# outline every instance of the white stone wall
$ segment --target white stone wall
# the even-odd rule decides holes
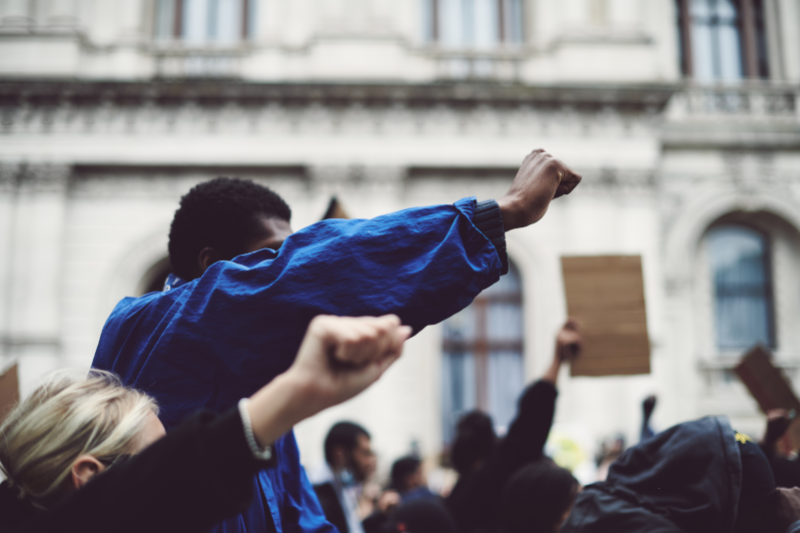
[[[441,49],[426,42],[423,34],[424,0],[261,0],[256,7],[255,34],[248,43],[225,48],[200,47],[188,48],[179,43],[154,42],[155,0],[65,0],[2,0],[0,10],[0,75],[63,76],[96,79],[145,79],[155,75],[232,75],[255,81],[364,80],[430,81],[447,74],[451,60],[475,57],[470,51]],[[550,83],[560,81],[603,82],[677,80],[676,29],[663,21],[675,19],[671,0],[562,0],[528,0],[523,4],[525,44],[485,53],[491,71],[522,82]]]
[[[30,393],[40,375],[57,367],[89,365],[104,321],[118,299],[139,291],[150,268],[166,256],[166,234],[179,197],[197,182],[225,173],[259,180],[282,194],[293,208],[295,230],[317,221],[334,193],[353,217],[371,217],[406,207],[452,201],[465,196],[496,197],[504,191],[526,152],[543,146],[583,173],[586,180],[572,196],[556,201],[543,222],[508,235],[509,254],[521,271],[524,291],[526,377],[540,376],[552,357],[553,336],[566,314],[559,260],[565,254],[642,254],[653,370],[650,376],[561,379],[556,425],[581,429],[592,443],[617,431],[636,441],[642,397],[658,392],[657,428],[710,413],[729,413],[739,428],[759,435],[763,421],[741,384],[724,378],[736,358],[714,349],[712,296],[702,238],[712,222],[733,213],[764,229],[772,238],[779,362],[795,377],[800,366],[799,300],[800,285],[800,86],[800,8],[791,0],[768,1],[777,31],[769,47],[775,66],[773,82],[720,88],[686,87],[679,80],[674,4],[671,0],[528,0],[525,4],[526,46],[486,55],[496,65],[513,64],[517,85],[502,77],[478,83],[442,83],[446,61],[470,56],[429,46],[421,38],[421,3],[414,0],[263,0],[258,7],[257,36],[249,45],[221,52],[238,81],[150,81],[155,74],[181,74],[186,57],[212,53],[153,43],[153,3],[149,0],[0,1],[0,365],[19,360],[23,393]],[[366,394],[297,427],[303,459],[310,466],[322,460],[322,440],[331,423],[344,417],[360,421],[371,430],[384,468],[415,441],[427,457],[440,452],[441,330],[434,325],[409,342],[405,358]]]

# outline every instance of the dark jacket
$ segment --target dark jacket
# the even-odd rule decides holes
[[[333,483],[329,482],[312,486],[318,498],[327,520],[336,527],[340,533],[348,533],[349,529],[344,511],[339,500]]]
[[[557,394],[556,386],[547,381],[539,380],[528,387],[520,397],[517,415],[510,426],[507,434],[485,465],[475,472],[460,477],[452,492],[446,501],[460,532],[493,531],[497,526],[500,495],[509,478],[521,467],[543,457],[543,449],[552,425]]]
[[[257,461],[248,447],[238,409],[234,408],[223,415],[202,412],[191,417],[166,436],[135,456],[109,468],[48,512],[38,511],[28,503],[18,500],[6,481],[0,487],[0,532],[82,532],[204,532],[221,520],[236,514],[249,505],[253,495],[253,477],[259,470],[273,465],[274,461]],[[262,531],[274,531],[274,527],[267,514]]]
[[[710,417],[677,425],[626,451],[611,467],[606,481],[587,486],[579,495],[569,517],[561,529],[562,533],[645,533],[728,533],[733,531],[742,487],[742,461],[735,435],[725,417]]]

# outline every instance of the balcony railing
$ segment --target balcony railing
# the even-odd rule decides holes
[[[711,86],[689,85],[675,97],[672,112],[674,117],[687,116],[701,118],[705,116],[717,118],[726,117],[748,119],[766,119],[770,120],[783,119],[790,121],[800,121],[800,86],[765,82],[747,82],[736,85],[715,85]]]
[[[519,81],[521,76],[521,64],[524,58],[522,51],[510,50],[484,51],[467,51],[436,49],[425,52],[429,57],[433,58],[436,64],[436,74],[438,79],[451,80],[455,79],[484,80],[514,82]]]
[[[236,78],[241,76],[242,58],[247,52],[244,46],[232,48],[199,48],[161,47],[153,50],[157,77],[168,78],[200,77],[205,78]]]

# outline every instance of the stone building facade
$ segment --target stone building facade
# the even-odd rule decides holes
[[[51,368],[89,365],[105,318],[119,299],[157,287],[166,267],[167,230],[179,197],[194,184],[218,175],[235,175],[264,182],[285,197],[294,210],[294,229],[316,222],[334,195],[352,217],[371,217],[406,207],[502,195],[526,152],[543,146],[586,176],[576,193],[555,203],[543,222],[507,235],[516,277],[455,321],[427,329],[410,342],[403,360],[368,394],[302,424],[296,430],[305,462],[312,465],[322,460],[321,440],[332,421],[347,417],[366,424],[384,463],[413,448],[432,458],[444,447],[456,412],[477,405],[494,412],[501,427],[518,388],[544,371],[552,355],[554,333],[566,315],[559,259],[563,255],[640,254],[643,260],[653,372],[643,377],[562,378],[556,427],[578,442],[587,458],[598,440],[618,431],[636,441],[643,396],[658,393],[657,427],[712,413],[729,414],[739,428],[759,434],[763,422],[753,401],[731,372],[743,345],[757,340],[773,346],[776,361],[794,378],[800,365],[800,127],[800,4],[795,0],[15,0],[0,0],[0,364],[19,362],[23,395]],[[456,338],[479,328],[486,334],[483,356]],[[508,329],[492,327],[492,301]]]

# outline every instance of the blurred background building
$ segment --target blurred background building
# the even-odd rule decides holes
[[[302,424],[296,430],[306,465],[322,461],[322,438],[333,421],[347,417],[368,426],[383,463],[413,449],[433,458],[447,445],[458,413],[476,406],[491,412],[501,432],[524,383],[541,374],[552,358],[554,335],[566,315],[559,259],[562,255],[642,254],[653,369],[646,377],[562,378],[556,430],[577,442],[587,459],[598,439],[619,432],[636,441],[643,396],[658,393],[657,428],[710,413],[728,414],[738,428],[760,434],[762,421],[755,404],[731,370],[742,350],[759,341],[770,346],[787,374],[800,378],[800,4],[789,0],[0,0],[0,366],[19,361],[23,395],[50,369],[90,364],[103,322],[120,297],[158,290],[169,268],[166,249],[168,227],[180,196],[196,183],[222,174],[250,178],[274,188],[293,206],[295,230],[320,219],[334,194],[351,217],[371,217],[406,207],[502,194],[526,153],[544,146],[586,177],[576,194],[555,203],[542,223],[507,235],[513,271],[459,316],[424,331],[409,343],[404,359],[368,394]]]

